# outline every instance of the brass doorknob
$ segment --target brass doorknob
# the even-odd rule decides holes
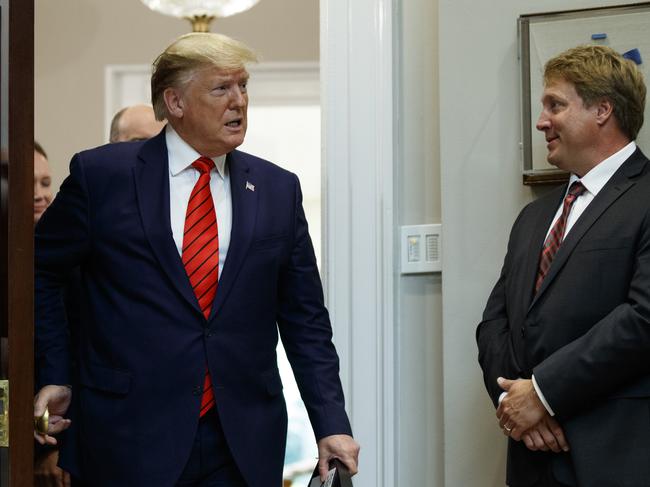
[[[48,434],[49,424],[49,411],[47,407],[46,407],[45,411],[42,416],[34,418],[34,427],[37,432],[44,435]]]

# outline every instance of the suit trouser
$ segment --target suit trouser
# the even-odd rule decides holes
[[[562,483],[556,479],[553,473],[552,466],[549,461],[549,466],[546,470],[544,474],[539,478],[537,482],[527,487],[571,487],[567,485],[569,484]],[[512,484],[508,487],[520,487],[516,484]]]
[[[227,444],[216,409],[212,408],[200,421],[190,457],[180,478],[177,482],[177,487],[246,487],[246,483],[238,469],[233,459]],[[72,487],[92,487],[92,483],[87,483],[73,476],[71,480]]]
[[[190,457],[180,478],[177,483],[177,487],[246,487],[246,483],[237,467],[227,444],[218,414],[214,406],[200,421]]]

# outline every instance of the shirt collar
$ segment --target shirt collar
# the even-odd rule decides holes
[[[580,180],[584,186],[586,190],[594,196],[599,192],[614,174],[633,153],[636,149],[636,143],[632,141],[624,147],[598,164],[581,178],[574,174],[571,175],[569,182],[569,188],[573,182]]]
[[[201,155],[184,140],[178,134],[168,123],[165,135],[167,147],[169,164],[169,169],[171,176],[176,176],[183,171],[189,168]],[[214,161],[216,170],[223,180],[226,176],[226,168],[225,164],[226,158],[226,154],[211,158]]]

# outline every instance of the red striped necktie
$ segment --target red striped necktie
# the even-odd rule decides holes
[[[575,181],[571,186],[567,194],[564,199],[562,212],[560,216],[553,226],[545,242],[540,258],[539,267],[535,287],[535,292],[538,291],[551,266],[551,264],[563,240],[568,217],[573,203],[586,190],[581,182]]]
[[[200,157],[191,165],[201,173],[191,193],[187,208],[184,229],[182,253],[182,260],[187,274],[198,301],[200,307],[206,319],[209,317],[216,292],[219,273],[219,250],[218,229],[214,204],[210,188],[210,170],[215,167],[214,161],[206,157]],[[206,367],[200,414],[201,417],[211,409],[215,403],[209,371]]]

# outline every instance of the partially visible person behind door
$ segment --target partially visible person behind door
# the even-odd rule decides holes
[[[165,121],[157,121],[152,107],[147,105],[134,105],[125,107],[118,111],[114,116],[111,123],[109,140],[111,143],[118,142],[136,141],[148,139],[158,134],[165,125]]]
[[[35,141],[34,146],[34,224],[36,224],[53,199],[52,188],[52,179],[50,167],[46,152],[39,143]]]
[[[34,487],[70,487],[70,475],[57,466],[59,452],[57,447],[49,446],[41,446],[36,443],[34,458]],[[37,223],[53,199],[51,170],[47,154],[41,145],[35,141],[34,146],[34,189],[33,204],[34,224]],[[3,362],[7,354],[3,354]]]

